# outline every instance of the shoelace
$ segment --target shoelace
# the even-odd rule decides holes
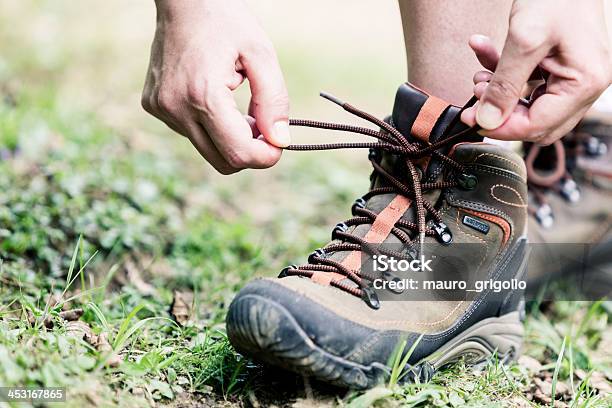
[[[313,252],[308,258],[308,264],[298,266],[292,265],[284,269],[278,277],[299,276],[311,278],[315,272],[334,272],[344,276],[357,285],[356,287],[347,283],[342,279],[331,280],[330,285],[363,299],[369,306],[375,309],[381,307],[374,290],[366,283],[377,278],[356,270],[351,270],[339,262],[329,259],[328,255],[335,252],[350,251],[365,251],[371,254],[382,250],[374,248],[362,238],[347,232],[350,227],[374,223],[378,214],[366,208],[366,201],[377,195],[393,193],[402,195],[410,199],[415,206],[417,223],[402,219],[396,222],[391,231],[401,242],[408,245],[415,242],[404,230],[415,231],[418,235],[421,252],[425,236],[435,236],[443,243],[449,244],[452,236],[443,221],[439,211],[423,197],[423,192],[472,184],[475,177],[467,173],[463,165],[438,151],[447,145],[482,139],[475,134],[479,127],[469,128],[452,135],[446,135],[459,122],[461,113],[478,100],[474,97],[466,103],[447,127],[438,142],[430,144],[416,140],[410,141],[397,129],[390,124],[328,94],[321,93],[321,96],[338,105],[348,112],[378,126],[381,130],[377,130],[351,125],[299,119],[291,119],[289,125],[341,131],[366,135],[377,139],[377,142],[353,142],[306,145],[290,145],[285,150],[302,151],[331,150],[338,149],[370,149],[369,157],[375,175],[380,175],[386,180],[387,185],[372,188],[361,198],[356,200],[352,208],[353,217],[338,224],[332,232],[332,239],[341,242],[330,244]],[[451,181],[424,182],[414,161],[428,156],[435,157],[440,160],[442,166],[447,165],[455,169],[458,175]],[[409,176],[404,180],[399,179],[383,168],[379,162],[382,152],[387,152],[403,158]],[[427,213],[434,220],[433,226],[427,227]],[[401,254],[390,253],[401,258]]]

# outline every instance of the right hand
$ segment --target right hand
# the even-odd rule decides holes
[[[471,127],[477,123],[484,129],[478,132],[483,136],[501,140],[520,140],[545,145],[551,144],[571,131],[601,94],[612,82],[611,48],[605,20],[603,0],[514,0],[510,16],[508,34],[501,55],[488,37],[477,35],[470,38],[470,44],[480,62],[488,71],[478,72],[474,78],[476,85],[473,93],[480,99],[477,105],[462,112],[462,120]],[[529,107],[517,103],[535,72],[538,79],[547,78],[538,87]]]
[[[231,174],[245,168],[268,168],[280,160],[281,148],[290,144],[288,120],[289,102],[283,76],[273,46],[242,0],[157,0],[157,25],[142,101],[144,109],[164,122],[175,131],[187,137],[205,159],[221,174]],[[250,82],[251,98],[248,116],[242,116],[231,93],[246,79]]]

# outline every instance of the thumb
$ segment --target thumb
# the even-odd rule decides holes
[[[521,96],[522,90],[536,67],[546,56],[549,50],[544,44],[536,41],[527,34],[522,33],[518,35],[513,34],[512,29],[507,37],[503,50],[495,71],[481,99],[476,115],[477,123],[483,128],[489,130],[495,129],[501,126],[514,110]]]
[[[249,112],[255,119],[257,127],[268,143],[278,147],[287,147],[290,143],[289,120],[289,99],[283,76],[275,53],[271,49],[248,56],[243,57],[244,70],[249,81],[252,95],[249,108]]]

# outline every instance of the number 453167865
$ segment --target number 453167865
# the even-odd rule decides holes
[[[12,402],[18,401],[25,402],[25,401],[32,402],[60,402],[65,401],[66,397],[65,387],[0,387],[0,402]]]

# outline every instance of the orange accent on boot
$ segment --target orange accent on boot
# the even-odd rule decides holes
[[[388,237],[395,224],[402,216],[410,206],[411,200],[398,194],[379,214],[364,238],[366,242],[374,244],[380,244]],[[342,265],[352,270],[358,270],[361,266],[361,251],[353,251],[342,261]]]
[[[498,216],[493,215],[476,211],[465,209],[461,209],[462,211],[489,221],[499,226],[503,231],[504,235],[502,243],[502,248],[506,244],[510,237],[511,233],[511,227],[509,223],[504,219]]]
[[[425,142],[429,142],[429,137],[435,125],[443,113],[450,105],[443,100],[430,95],[420,110],[414,122],[410,133],[415,137]]]

